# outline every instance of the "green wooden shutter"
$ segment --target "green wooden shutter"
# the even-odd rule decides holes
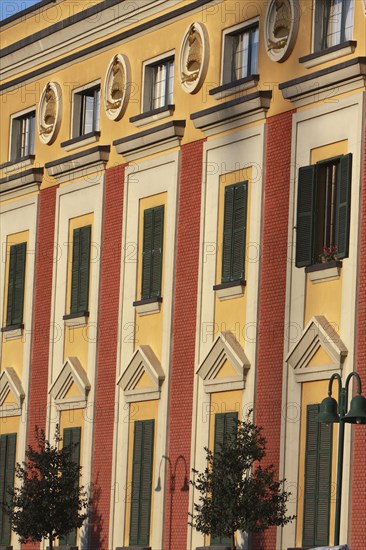
[[[149,209],[144,211],[143,241],[142,264],[142,277],[141,298],[145,299],[162,295],[161,294],[162,264],[163,236],[164,228],[164,206],[161,206]]]
[[[219,413],[215,414],[214,439],[214,455],[217,455],[220,451],[225,438],[233,434],[234,428],[237,424],[238,418],[238,412],[232,412],[230,413]],[[211,536],[210,541],[210,545],[226,545],[231,546],[231,541],[230,537],[220,536]]]
[[[70,313],[77,313],[85,311],[88,311],[89,283],[90,263],[91,225],[77,228],[73,231],[73,244],[72,267],[71,300]]]
[[[163,236],[164,220],[164,206],[154,208],[153,240],[152,263],[151,292],[150,293],[150,297],[161,296],[162,265]]]
[[[14,484],[15,471],[16,441],[17,433],[0,435],[0,509],[3,504],[8,504],[10,501],[10,497],[7,492],[9,488],[13,490]],[[0,545],[9,545],[11,537],[11,527],[9,517],[4,513],[0,513]]]
[[[225,188],[224,213],[223,236],[222,265],[222,283],[229,282],[231,279],[232,251],[233,227],[234,199],[234,186],[229,186]]]
[[[340,160],[339,172],[337,184],[336,224],[335,222],[336,243],[338,247],[338,258],[344,258],[348,256],[349,250],[349,239],[350,217],[351,184],[352,154],[347,154],[349,155],[342,156]]]
[[[143,238],[142,266],[142,279],[141,298],[145,299],[150,297],[151,282],[152,264],[153,235],[153,209],[144,210]]]
[[[149,545],[151,507],[152,474],[154,435],[154,420],[146,420],[134,422],[134,438],[133,461],[132,480],[131,503],[130,532],[130,546],[136,545],[145,546]]]
[[[296,245],[296,266],[301,267],[311,265],[313,252],[314,213],[316,177],[316,166],[313,165],[299,168],[298,194],[297,209],[297,222]]]
[[[6,325],[10,326],[22,323],[23,317],[24,294],[25,276],[26,247],[26,243],[20,243],[10,247],[9,268],[8,295]]]
[[[71,458],[79,467],[80,463],[80,451],[81,429],[79,426],[74,428],[65,428],[63,431],[63,447],[65,448],[69,447],[71,450]],[[77,531],[75,528],[64,537],[60,538],[60,545],[67,545],[74,546],[76,545]]]
[[[233,227],[233,236],[232,243],[233,247],[232,254],[232,259],[231,280],[235,281],[236,280],[244,279],[244,265],[246,241],[247,205],[248,182],[243,183],[235,186],[234,190],[235,194],[234,204]]]
[[[332,425],[317,422],[316,418],[319,412],[320,406],[317,404],[307,406],[306,450],[305,463],[304,506],[303,535],[303,546],[319,546],[328,544],[329,538],[330,498],[331,482],[332,429]]]
[[[223,246],[222,257],[222,283],[243,279],[244,277],[244,266],[246,235],[248,182],[247,181],[242,183],[228,186],[225,189],[224,212]]]

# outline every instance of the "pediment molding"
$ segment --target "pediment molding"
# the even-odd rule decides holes
[[[120,377],[117,383],[123,391],[126,402],[133,402],[160,399],[161,386],[165,378],[164,372],[158,359],[152,349],[149,345],[141,345],[136,350],[126,368]],[[145,372],[151,381],[151,386],[139,386],[139,382]]]
[[[245,388],[247,372],[250,367],[250,363],[241,345],[231,331],[226,331],[219,334],[213,343],[210,350],[198,368],[197,374],[202,378],[205,392],[208,393],[241,389]],[[227,359],[235,371],[235,375],[224,377],[216,377]]]
[[[49,392],[59,410],[84,408],[86,407],[88,394],[90,390],[91,386],[86,373],[79,360],[77,357],[68,357],[56,379],[50,387]],[[79,392],[79,395],[71,396],[66,396],[74,383]]]
[[[21,382],[14,368],[12,367],[6,367],[0,375],[0,417],[17,416],[21,414],[22,405],[25,395]],[[5,402],[10,392],[15,399],[14,403],[6,404]]]
[[[323,316],[314,316],[305,328],[301,337],[293,349],[286,358],[286,360],[293,370],[298,382],[328,379],[330,371],[341,373],[344,360],[348,353],[347,349],[340,337],[330,322]],[[316,353],[321,347],[329,357],[329,363],[317,366],[308,366]]]

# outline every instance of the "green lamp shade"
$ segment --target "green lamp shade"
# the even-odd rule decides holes
[[[333,397],[327,396],[322,402],[320,406],[320,411],[317,417],[317,421],[328,424],[331,423],[339,423],[338,407],[337,402]]]
[[[357,395],[352,398],[352,400],[350,405],[350,409],[348,413],[344,418],[344,422],[359,424],[366,424],[366,398],[361,395]]]

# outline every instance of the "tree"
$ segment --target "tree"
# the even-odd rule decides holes
[[[26,461],[16,465],[16,477],[21,481],[20,486],[11,491],[11,502],[4,510],[11,518],[12,528],[20,538],[20,542],[39,541],[48,537],[50,550],[53,548],[53,541],[58,537],[64,537],[74,529],[81,527],[88,514],[88,501],[86,493],[83,487],[79,485],[81,467],[71,460],[72,447],[58,448],[61,440],[58,427],[56,429],[54,446],[46,439],[44,431],[39,432],[36,426],[36,434],[37,448],[35,449],[30,445],[26,451]]]
[[[279,481],[275,480],[275,473],[273,465],[264,467],[260,464],[265,455],[266,440],[262,434],[262,428],[251,422],[248,417],[244,422],[236,421],[233,432],[228,434],[215,454],[205,446],[207,466],[203,473],[193,470],[196,476],[191,483],[200,493],[199,502],[194,504],[194,510],[190,523],[195,529],[207,535],[216,536],[224,536],[230,538],[232,549],[236,549],[234,535],[237,530],[245,532],[261,532],[271,526],[282,526],[293,520],[296,516],[286,516],[286,503],[290,494],[282,489],[285,480]]]

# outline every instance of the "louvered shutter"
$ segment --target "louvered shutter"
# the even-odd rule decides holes
[[[152,267],[153,232],[153,209],[144,210],[143,238],[142,266],[142,279],[141,298],[145,299],[150,297]]]
[[[26,243],[20,243],[10,247],[9,268],[8,295],[6,325],[10,326],[22,323],[23,317],[24,292],[25,278],[26,245]]]
[[[247,195],[248,185],[246,181],[242,184],[235,186],[233,225],[232,254],[231,281],[239,280],[244,278],[244,264],[246,240]]]
[[[306,435],[305,475],[304,492],[304,507],[303,530],[303,546],[312,546],[314,541],[314,534],[316,507],[317,470],[318,427],[316,419],[319,409],[319,405],[309,405],[307,408]]]
[[[63,431],[63,447],[65,448],[69,447],[71,451],[71,458],[79,467],[80,463],[80,451],[81,429],[79,426],[74,428],[65,428]],[[74,546],[76,545],[77,531],[75,528],[64,537],[60,538],[60,545],[67,545]]]
[[[26,243],[21,243],[16,246],[16,257],[15,280],[14,291],[13,312],[12,325],[21,324],[23,319],[24,288],[25,280],[25,273],[26,251]]]
[[[72,268],[71,299],[70,313],[77,313],[85,311],[88,311],[89,283],[90,261],[91,227],[90,225],[75,229],[73,232],[73,245]]]
[[[71,295],[71,300],[70,313],[78,313],[79,278],[80,262],[80,228],[78,228],[73,231],[73,243],[72,266],[72,272]]]
[[[14,484],[15,471],[16,435],[15,433],[0,436],[0,505],[7,504],[10,502],[10,497],[7,492],[9,488],[13,490]],[[11,537],[11,527],[9,517],[4,513],[0,513],[0,545],[9,545]]]
[[[337,183],[336,226],[335,227],[336,239],[336,243],[338,247],[338,258],[344,258],[348,256],[349,250],[349,239],[350,217],[351,184],[352,154],[347,154],[349,155],[342,156],[340,160],[339,175]]]
[[[152,473],[154,434],[154,420],[144,420],[134,422],[134,438],[133,461],[132,479],[131,502],[130,533],[130,546],[137,545],[144,546],[148,546],[149,542],[151,507]]]
[[[297,211],[296,251],[296,266],[301,267],[311,265],[312,261],[313,247],[314,214],[316,175],[316,167],[313,165],[302,167],[299,170],[298,190]]]
[[[151,286],[150,297],[161,296],[162,263],[163,236],[164,220],[164,206],[154,208],[153,214],[153,239],[152,262],[152,269]]]
[[[89,285],[90,259],[91,231],[91,225],[80,228],[80,263],[79,286],[78,311],[88,311]]]
[[[12,316],[13,308],[14,290],[15,280],[16,258],[16,246],[10,246],[9,265],[8,290],[7,306],[7,310],[6,325],[10,327],[13,323]]]
[[[214,439],[214,456],[218,454],[220,451],[225,438],[232,435],[234,431],[234,427],[237,426],[238,418],[237,412],[233,412],[229,413],[219,413],[215,414]],[[211,545],[231,545],[231,541],[230,537],[222,536],[211,536],[210,541]]]
[[[316,534],[314,544],[317,546],[327,545],[329,541],[330,500],[331,492],[331,464],[332,442],[332,424],[318,423],[318,462],[317,466],[318,474],[317,499],[316,528]]]
[[[330,489],[331,485],[331,463],[332,441],[332,426],[317,422],[316,418],[319,412],[320,406],[317,404],[307,406],[307,418],[305,472],[304,514],[303,525],[303,546],[314,546],[327,545],[329,538]]]
[[[232,246],[233,232],[234,195],[234,186],[229,186],[225,188],[224,213],[223,242],[222,259],[222,283],[231,281]]]

